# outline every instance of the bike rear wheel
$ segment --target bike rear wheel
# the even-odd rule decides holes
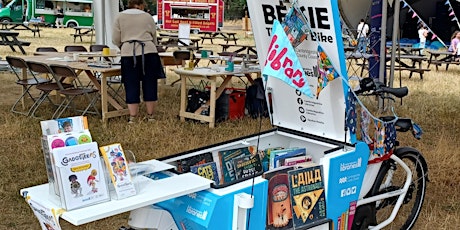
[[[414,149],[406,148],[402,151],[396,151],[396,156],[402,160],[410,169],[412,173],[412,181],[402,204],[394,221],[385,228],[387,229],[411,229],[414,225],[420,213],[422,208],[426,190],[427,176],[427,170],[425,161],[420,153]],[[397,190],[403,187],[407,174],[401,166],[393,160],[390,159],[383,164],[381,169],[378,174],[375,183],[373,187],[372,194],[375,195]],[[381,222],[389,217],[398,198],[399,197],[390,197],[376,202],[376,213],[377,223]]]

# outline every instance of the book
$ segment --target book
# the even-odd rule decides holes
[[[280,159],[280,163],[279,161],[280,166],[287,166],[296,165],[301,163],[312,162],[312,157],[308,155],[303,155],[299,156],[296,156]]]
[[[272,150],[276,150],[283,149],[282,147],[277,147],[273,148],[269,148],[262,150],[259,151],[260,158],[262,162],[263,170],[265,172],[269,170],[270,155]]]
[[[242,179],[252,177],[257,174],[263,172],[262,164],[261,163],[259,154],[254,154],[256,155],[244,156],[238,157],[233,159],[233,162],[235,170],[235,175],[236,179]]]
[[[293,147],[294,148],[276,149],[270,151],[269,160],[269,170],[276,168],[277,166],[275,158],[278,160],[283,158],[280,156],[290,153],[289,157],[290,156],[292,156],[296,154],[300,155],[301,153],[296,151],[305,151],[305,155],[306,153],[306,152],[305,148]],[[295,152],[296,153],[291,153],[291,152]]]
[[[92,142],[92,138],[89,130],[81,130],[83,131],[75,132],[59,133],[50,135],[46,135],[42,137],[41,142],[44,155],[46,170],[47,170],[48,182],[50,186],[50,194],[52,195],[59,196],[59,188],[56,182],[55,184],[56,171],[52,152],[53,149],[76,145],[81,144],[90,143]]]
[[[217,167],[215,162],[209,162],[203,164],[190,166],[190,172],[191,172],[198,175],[203,177],[214,181],[216,185],[219,185],[219,178],[217,170]]]
[[[213,153],[207,152],[209,153],[205,153],[182,159],[181,159],[176,162],[177,164],[177,169],[178,171],[183,173],[188,172],[190,172],[190,167],[207,163],[215,161],[214,160],[212,154]]]
[[[324,184],[324,178],[321,165],[314,166],[305,168],[299,168],[294,170],[288,171],[289,181],[290,197],[292,205],[293,215],[293,222],[294,228],[299,228],[310,224],[316,221],[321,220],[326,218],[326,204]]]
[[[85,116],[74,116],[76,117],[58,118],[60,119],[40,121],[42,122],[40,122],[42,133],[42,135],[52,135],[61,133],[72,132],[79,132],[84,130],[88,130],[88,126],[87,117]]]
[[[264,179],[268,180],[267,212],[267,216],[266,229],[269,230],[292,229],[293,225],[292,218],[292,207],[291,203],[289,186],[288,171],[289,171],[295,168],[291,166],[283,166],[266,172],[262,175]]]
[[[306,158],[306,149],[304,148],[297,148],[292,150],[284,152],[285,151],[278,153],[275,150],[274,162],[274,166],[275,168],[281,166],[280,163],[280,161],[285,160],[285,159],[299,156],[302,156]]]
[[[233,161],[233,159],[238,157],[245,156],[255,155],[256,153],[256,147],[254,146],[247,146],[249,147],[245,147],[227,150],[221,151],[218,152],[219,160],[220,165],[222,174],[221,184],[228,183],[232,182],[232,181],[236,180],[235,169]]]
[[[126,161],[126,155],[123,150],[120,143],[116,143],[106,146],[102,146],[99,148],[103,157],[105,163],[112,183],[111,184],[115,191],[116,199],[121,199],[136,195],[137,194],[135,186],[128,164],[129,162]]]
[[[96,142],[92,142],[92,143],[70,146],[53,150],[53,155],[56,167],[57,175],[57,181],[59,186],[61,206],[67,210],[67,211],[110,200],[105,176],[99,154],[98,147]]]

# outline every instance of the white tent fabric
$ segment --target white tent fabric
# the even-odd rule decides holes
[[[119,0],[97,0],[93,2],[94,14],[94,22],[96,33],[96,44],[103,44],[107,45],[112,48],[118,48],[112,44],[112,29],[113,23],[119,11]]]

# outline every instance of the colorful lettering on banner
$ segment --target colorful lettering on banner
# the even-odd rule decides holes
[[[384,143],[385,137],[385,127],[384,122],[381,121],[381,120],[374,118],[375,132],[375,136],[374,149],[373,151],[374,155],[381,157],[382,156],[385,154],[385,141]]]
[[[339,75],[332,65],[332,63],[326,54],[323,50],[321,46],[318,46],[318,83],[317,87],[316,98],[318,99],[320,92],[326,87],[329,82],[339,77]]]
[[[264,75],[276,77],[309,97],[313,97],[303,69],[291,44],[288,39],[286,34],[278,20],[275,20],[273,27],[273,31],[270,44],[269,46],[268,55],[263,71]]]

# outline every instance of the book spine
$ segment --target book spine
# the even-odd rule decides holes
[[[354,219],[354,217],[356,210],[357,201],[352,201],[354,202],[350,202],[349,212],[348,219],[348,230],[351,230],[353,221]]]

